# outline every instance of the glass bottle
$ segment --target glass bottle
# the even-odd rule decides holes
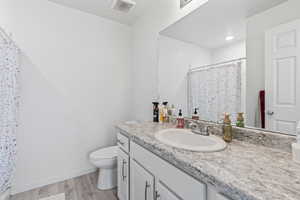
[[[157,102],[153,102],[153,122],[159,122],[159,103]]]
[[[238,113],[238,115],[236,125],[238,127],[245,127],[244,119],[243,114],[244,113]]]
[[[229,143],[232,142],[233,136],[232,127],[230,117],[230,115],[226,113],[225,116],[223,124],[223,137],[224,141]]]

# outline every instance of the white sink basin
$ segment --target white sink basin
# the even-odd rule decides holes
[[[189,130],[185,129],[166,129],[161,131],[160,131],[155,134],[155,138],[161,142],[168,145],[179,148],[192,151],[203,152],[212,152],[221,151],[225,149],[227,145],[222,139],[212,135],[208,136],[204,136],[196,134],[195,134]]]

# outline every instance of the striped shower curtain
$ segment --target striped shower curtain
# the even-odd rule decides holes
[[[11,185],[11,178],[15,167],[16,151],[16,138],[17,120],[18,102],[19,98],[18,93],[18,85],[17,78],[19,71],[19,50],[13,42],[4,34],[0,32],[0,195],[8,189]]]

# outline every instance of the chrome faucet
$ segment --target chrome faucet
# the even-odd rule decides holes
[[[209,128],[212,126],[206,126],[202,129],[199,123],[195,122],[196,121],[192,121],[188,123],[188,128],[191,129],[192,132],[196,134],[204,136],[208,136],[210,135],[209,132]]]

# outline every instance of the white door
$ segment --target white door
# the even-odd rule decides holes
[[[129,200],[129,156],[125,153],[119,148],[118,151],[118,196],[119,200]]]
[[[271,130],[283,132],[294,135],[296,134],[296,127],[297,123],[300,119],[300,20],[298,20],[293,22],[276,27],[266,32],[266,122],[267,128]]]
[[[160,180],[157,184],[156,192],[155,196],[156,194],[156,200],[181,200],[183,199],[178,196],[178,195],[162,182]]]
[[[130,199],[133,200],[154,200],[154,176],[150,173],[141,165],[136,162],[137,161],[132,160],[131,162],[130,173]]]

